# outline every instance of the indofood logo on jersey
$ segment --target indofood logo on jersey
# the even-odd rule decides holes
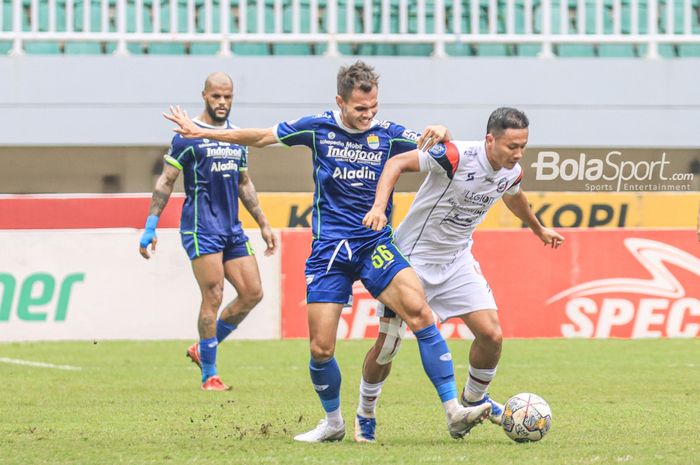
[[[368,144],[370,148],[375,149],[379,148],[379,137],[375,134],[371,134],[367,136],[367,144]]]
[[[649,279],[614,277],[581,283],[558,293],[547,300],[546,306],[559,301],[564,302],[564,310],[569,322],[561,325],[561,335],[565,337],[591,337],[602,338],[620,336],[620,332],[630,332],[629,337],[636,338],[659,337],[697,337],[700,333],[700,324],[691,321],[700,316],[700,301],[697,297],[697,288],[690,287],[688,292],[679,279],[671,272],[678,269],[688,285],[688,276],[694,276],[695,284],[700,276],[700,258],[669,244],[644,238],[626,238],[623,242],[626,249],[649,274]]]
[[[327,158],[328,157],[348,162],[354,162],[376,164],[381,164],[383,151],[378,151],[376,152],[363,150],[363,146],[361,144],[351,143],[347,143],[342,149],[336,146],[328,146]]]
[[[241,148],[236,148],[234,149],[225,145],[224,147],[208,147],[206,150],[206,157],[231,157],[240,158],[242,153]]]

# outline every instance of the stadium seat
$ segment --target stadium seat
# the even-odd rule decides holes
[[[515,5],[515,34],[525,34],[526,26],[525,3],[521,0],[516,0]],[[542,49],[541,45],[535,44],[514,44],[513,48],[513,52],[515,56],[532,57],[538,56]],[[531,17],[534,17],[535,11],[535,7],[538,3],[533,0],[532,5]],[[530,30],[534,31],[534,24],[530,24]]]
[[[506,44],[480,44],[476,46],[476,53],[480,56],[507,56],[513,54],[512,47]],[[489,34],[489,0],[480,0],[479,32],[485,34]],[[505,11],[506,5],[504,0],[499,0],[496,5],[496,33],[499,34],[505,33]]]
[[[73,32],[100,32],[102,27],[101,20],[101,6],[99,2],[92,0],[88,5],[88,21],[86,26],[85,21],[85,2],[81,0],[74,0]],[[101,54],[103,50],[102,44],[98,42],[72,41],[66,41],[64,48],[64,53],[69,54]]]
[[[160,7],[160,32],[179,32],[184,33],[188,32],[187,22],[188,16],[186,0],[176,0],[173,6],[169,0],[161,0]],[[149,54],[170,55],[181,55],[186,53],[186,44],[182,42],[155,42],[148,45],[147,50]],[[173,8],[175,8],[175,24],[171,25],[171,16],[173,13]],[[130,52],[133,50],[129,48]]]
[[[360,0],[356,0],[354,4],[353,18],[353,23],[349,30],[347,25],[348,17],[348,4],[346,0],[337,0],[337,6],[336,31],[339,33],[359,33],[363,32],[362,17],[363,19],[363,5]],[[339,53],[346,55],[358,55],[360,50],[361,44],[357,43],[341,43],[337,45]],[[327,2],[324,2],[324,7],[321,11],[320,19],[321,31],[326,32],[328,28],[328,15]],[[323,53],[320,50],[316,53]]]
[[[637,47],[633,44],[602,44],[598,46],[598,55],[601,57],[637,57]],[[631,4],[628,0],[621,1],[620,20],[620,33],[624,35],[631,34],[632,27]],[[612,2],[608,0],[604,5],[604,20],[603,25],[605,34],[612,35],[614,32],[614,12]]]
[[[408,43],[396,44],[396,54],[400,56],[428,56],[432,55],[434,48],[432,44]],[[408,7],[408,34],[414,34],[418,33],[418,6],[416,2],[409,2]],[[425,33],[433,33],[435,29],[434,4],[434,0],[426,0],[425,5]],[[397,6],[397,32],[398,30],[398,4]]]
[[[265,5],[263,30],[258,31],[257,18],[257,0],[242,0],[247,2],[247,10],[246,15],[247,25],[246,32],[251,33],[274,32],[274,20],[273,5],[271,0],[266,0]],[[234,54],[243,55],[270,55],[272,51],[270,43],[265,42],[255,43],[241,42],[231,44],[231,49]],[[240,31],[240,10],[237,9],[235,15],[236,20],[239,21],[236,31]]]
[[[309,43],[286,43],[284,44],[272,44],[272,53],[276,55],[312,55],[312,45]],[[310,33],[311,29],[311,6],[309,0],[299,0],[299,34]],[[292,0],[285,0],[282,5],[283,10],[282,15],[282,31],[285,33],[292,33],[294,26],[293,22],[294,16],[293,4]],[[267,18],[271,23],[274,31],[274,3],[271,3],[270,8],[266,7],[266,14],[270,10],[269,14],[271,17]]]
[[[24,50],[29,54],[61,54],[61,43],[54,41],[28,41],[24,43]],[[47,0],[40,0],[38,3],[38,26],[37,30],[40,32],[49,32],[49,9]],[[61,32],[66,30],[65,4],[65,0],[57,0],[55,6],[55,31]],[[29,21],[31,17],[31,3],[27,10],[26,24],[23,16],[23,30],[27,31],[31,29]]]
[[[0,3],[2,3],[2,21],[0,25],[3,31],[12,31],[12,4],[5,0]],[[12,41],[0,41],[0,54],[7,54],[12,48]]]
[[[691,32],[696,35],[700,35],[700,0],[693,0],[691,7]],[[700,45],[694,44],[681,44],[678,48],[678,55],[681,57],[700,57]]]
[[[596,56],[595,47],[589,44],[558,44],[554,48],[556,54],[561,57],[592,57]],[[569,0],[565,6],[568,10],[567,34],[579,34],[579,29],[578,18],[576,12],[577,0]],[[584,27],[584,33],[588,34],[592,34],[596,32],[595,23],[595,3],[589,0],[586,4],[586,19]],[[551,16],[552,22],[551,29],[554,34],[563,34],[560,17],[562,5],[561,2],[555,1],[551,7]]]
[[[445,0],[445,15],[446,25],[445,30],[449,33],[456,33],[457,30],[455,22],[454,13],[455,3],[460,1],[461,13],[459,20],[460,28],[460,34],[469,34],[471,31],[471,12],[469,8],[469,4],[463,0]],[[475,50],[473,44],[469,42],[458,42],[454,43],[449,43],[445,45],[445,50],[448,56],[471,56],[475,54]]]
[[[195,5],[195,28],[197,33],[203,33],[207,32],[206,28],[207,14],[210,18],[210,28],[209,32],[215,34],[221,31],[221,5],[219,0],[212,0],[210,11],[207,11],[205,3],[201,0],[196,0]],[[219,53],[221,46],[219,43],[215,43],[193,42],[190,47],[189,52],[193,55],[215,55]],[[236,23],[232,13],[230,13],[229,25],[228,30],[233,33],[237,31]]]

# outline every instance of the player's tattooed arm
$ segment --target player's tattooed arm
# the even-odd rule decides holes
[[[149,209],[149,215],[160,216],[164,209],[174,188],[175,181],[179,175],[180,171],[176,168],[166,163],[162,173],[157,180],[155,188],[153,192]]]
[[[277,239],[270,226],[265,214],[260,206],[259,201],[255,187],[247,171],[240,172],[239,183],[239,197],[244,206],[259,226],[261,231],[262,237],[265,242],[267,247],[265,253],[266,256],[274,254],[278,246]]]

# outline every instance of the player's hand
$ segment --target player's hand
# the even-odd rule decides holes
[[[198,137],[198,127],[189,117],[186,111],[181,109],[179,106],[169,106],[170,113],[161,113],[165,118],[175,123],[179,126],[173,129],[173,130],[186,138],[194,138]]]
[[[423,151],[427,151],[439,142],[444,142],[449,140],[449,133],[447,127],[440,125],[430,125],[432,126],[427,126],[417,141],[417,147]]]
[[[271,256],[277,251],[278,247],[278,243],[276,235],[272,231],[270,227],[266,225],[266,226],[262,227],[261,230],[262,237],[265,242],[267,247],[264,253],[265,256]]]
[[[147,259],[151,259],[152,253],[155,253],[157,241],[156,229],[159,218],[157,215],[149,215],[147,218],[144,231],[139,242],[139,251],[142,256]],[[151,250],[149,253],[148,247],[150,244]]]
[[[140,240],[140,244],[139,251],[142,256],[146,259],[150,259],[152,255],[156,252],[157,237],[154,230],[148,230],[147,228],[144,232]],[[149,244],[151,247],[151,251],[149,252],[148,248]]]
[[[375,231],[380,231],[386,226],[387,222],[387,218],[385,214],[384,210],[378,207],[373,207],[365,216],[363,220],[363,225]]]
[[[565,240],[564,237],[555,231],[549,228],[542,228],[542,229],[538,236],[543,242],[545,246],[549,245],[555,249],[561,246]]]

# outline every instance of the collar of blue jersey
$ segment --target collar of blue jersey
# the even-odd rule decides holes
[[[196,117],[192,119],[192,121],[199,126],[211,129],[230,129],[232,126],[230,122],[231,121],[226,120],[225,124],[218,126],[211,125],[203,122],[197,118]]]
[[[359,130],[347,127],[343,123],[340,117],[340,112],[336,109],[333,113],[334,118],[338,126],[348,133],[355,134],[366,132],[366,130]],[[370,126],[370,129],[377,125],[380,122],[374,118]]]

